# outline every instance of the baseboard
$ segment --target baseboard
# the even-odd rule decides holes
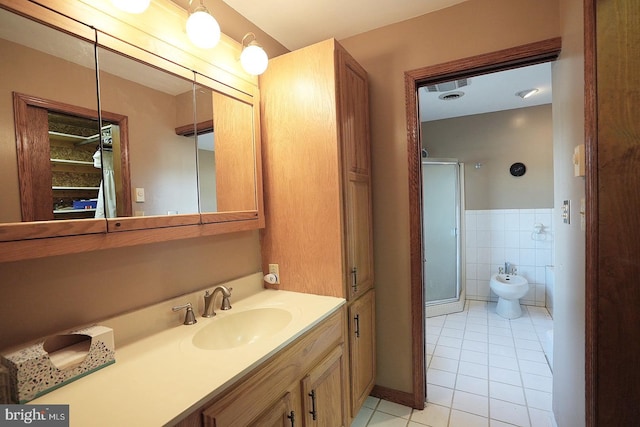
[[[375,385],[371,393],[371,396],[389,401],[396,403],[416,409],[424,409],[424,401],[420,406],[420,402],[415,402],[414,395],[411,393],[401,391],[389,388],[383,386]]]

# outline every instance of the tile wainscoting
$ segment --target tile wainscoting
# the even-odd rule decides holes
[[[489,278],[508,262],[517,268],[517,274],[524,276],[530,284],[530,290],[525,297],[521,299],[521,303],[526,305],[545,306],[546,293],[553,289],[546,284],[546,267],[554,264],[553,209],[517,209],[465,210],[465,256],[466,298],[471,300],[496,301],[498,297],[490,291]],[[543,224],[543,233],[534,234],[534,224]]]

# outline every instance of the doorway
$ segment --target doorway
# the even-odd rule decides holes
[[[414,368],[413,401],[414,408],[423,408],[426,396],[425,333],[425,314],[423,280],[423,260],[421,208],[422,204],[419,185],[421,172],[421,162],[420,121],[418,115],[418,88],[427,84],[435,84],[473,76],[556,60],[561,48],[561,40],[556,38],[514,48],[405,72],[406,108],[408,143],[410,235],[411,289],[411,313],[413,329],[412,359]]]

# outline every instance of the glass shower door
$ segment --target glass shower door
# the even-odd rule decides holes
[[[455,162],[435,161],[422,161],[423,217],[423,278],[426,300],[427,304],[450,302],[458,299],[460,295],[460,212],[459,164]]]

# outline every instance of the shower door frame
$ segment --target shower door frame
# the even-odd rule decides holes
[[[462,249],[464,240],[464,223],[462,216],[464,209],[464,163],[458,161],[458,159],[446,158],[423,158],[421,162],[421,195],[424,198],[424,177],[422,171],[425,165],[451,165],[456,166],[456,185],[455,194],[456,230],[456,297],[432,301],[427,301],[425,287],[425,303],[426,317],[430,317],[462,311],[464,307],[465,300],[464,271],[463,267],[464,263],[464,252]],[[425,245],[423,240],[422,250],[423,262],[423,286],[425,286],[426,270],[426,266]],[[421,222],[424,228],[424,212],[421,208]],[[423,201],[421,206],[425,206]]]

